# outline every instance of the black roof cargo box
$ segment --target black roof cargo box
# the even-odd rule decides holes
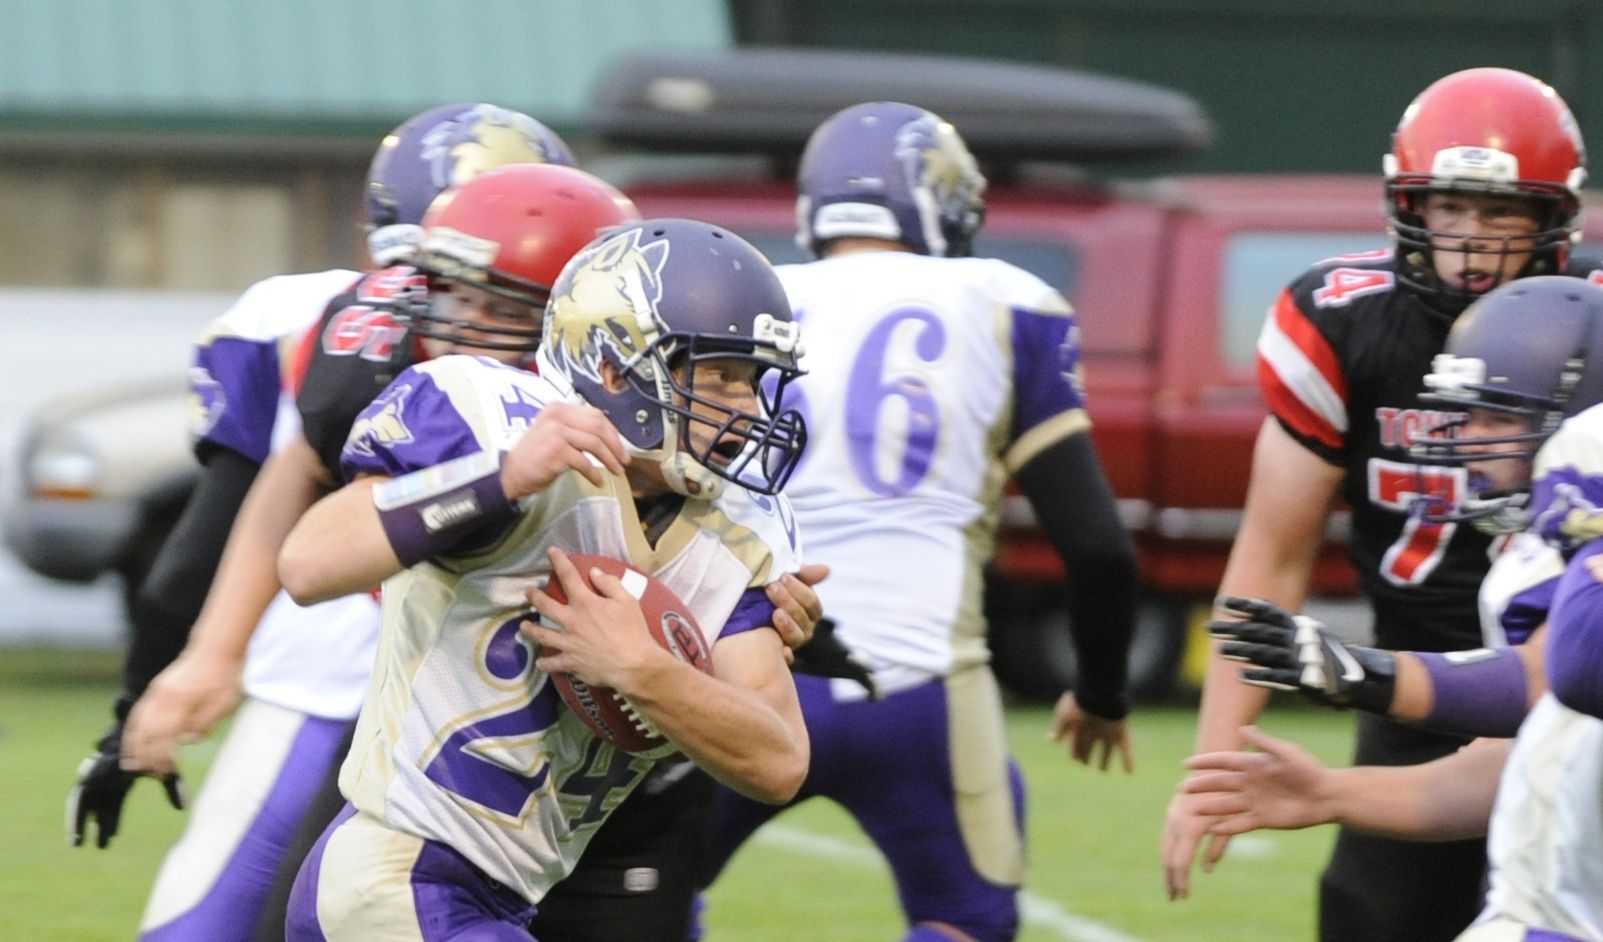
[[[744,48],[727,50],[640,53],[612,62],[593,90],[588,126],[611,146],[684,151],[746,151],[795,156],[816,124],[837,110],[865,100],[898,100],[928,108],[954,123],[980,159],[1084,162],[1177,156],[1202,149],[1212,141],[1212,126],[1198,103],[1180,92],[1146,83],[1082,71],[985,60],[873,52],[769,48]]]

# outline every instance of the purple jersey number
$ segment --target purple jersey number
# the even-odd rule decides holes
[[[453,731],[423,773],[443,789],[482,806],[511,817],[520,817],[531,796],[545,784],[551,765],[543,761],[531,775],[510,769],[482,754],[481,744],[488,740],[525,739],[556,724],[562,704],[552,685],[544,684],[532,699],[501,713],[482,718]],[[604,744],[597,738],[588,745],[581,772],[558,784],[564,807],[575,807],[578,813],[569,817],[571,829],[600,820],[622,799],[613,795],[615,789],[627,787],[649,767],[649,763],[616,749],[602,750]],[[534,615],[521,614],[498,627],[486,648],[483,667],[497,680],[514,681],[531,668],[532,654],[518,633],[518,624]]]
[[[911,321],[920,325],[912,347],[921,361],[934,364],[945,350],[947,338],[943,323],[928,309],[910,306],[895,309],[880,320],[867,334],[850,369],[844,406],[848,449],[854,475],[864,487],[877,496],[892,497],[906,494],[918,486],[927,475],[939,440],[940,414],[935,398],[924,379],[912,374],[885,375],[885,360],[892,335],[904,324]],[[882,410],[898,399],[906,413],[905,436],[893,479],[881,478],[877,461]],[[808,424],[813,423],[803,381],[787,388],[785,404],[799,411]],[[793,319],[801,323],[804,311],[794,310]],[[805,451],[797,470],[808,458]]]
[[[930,311],[916,306],[896,309],[874,326],[864,340],[850,373],[846,398],[846,427],[853,468],[862,484],[879,497],[904,495],[919,485],[927,474],[939,439],[939,410],[934,397],[924,379],[912,374],[885,376],[885,359],[891,336],[907,321],[921,325],[913,342],[913,351],[924,363],[934,363],[946,349],[946,334],[943,323]],[[906,412],[905,435],[900,462],[893,480],[881,479],[876,461],[881,414],[889,402],[900,399]]]
[[[544,762],[531,774],[524,774],[504,767],[481,754],[476,747],[481,741],[527,737],[556,723],[560,700],[552,686],[546,683],[532,699],[503,713],[482,717],[452,732],[423,773],[443,789],[507,816],[520,816],[532,793],[543,785],[551,767]],[[486,649],[483,664],[492,676],[504,681],[512,681],[528,670],[532,659],[531,652],[520,639],[517,626],[529,616],[520,615],[498,627]]]

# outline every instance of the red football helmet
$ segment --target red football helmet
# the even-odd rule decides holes
[[[578,169],[558,164],[514,164],[486,171],[434,199],[422,221],[422,233],[414,264],[435,282],[459,282],[542,309],[563,266],[581,248],[608,229],[641,219],[631,200],[607,182]],[[534,351],[540,335],[538,310],[529,329],[496,326],[493,339],[485,338],[482,326],[445,315],[433,304],[411,314],[412,333],[485,349]]]
[[[1577,124],[1565,103],[1549,85],[1524,73],[1504,68],[1475,68],[1450,74],[1427,87],[1406,109],[1393,136],[1393,150],[1384,157],[1388,220],[1400,249],[1399,280],[1456,310],[1479,296],[1443,284],[1431,262],[1432,236],[1419,213],[1425,195],[1432,192],[1513,195],[1534,201],[1542,211],[1543,222],[1535,235],[1476,239],[1478,245],[1502,242],[1495,248],[1465,248],[1465,252],[1502,255],[1510,251],[1509,241],[1519,240],[1517,251],[1531,251],[1531,260],[1520,274],[1560,272],[1580,231],[1580,190],[1586,175],[1584,146]]]

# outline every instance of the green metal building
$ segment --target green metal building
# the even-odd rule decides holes
[[[589,90],[607,64],[633,50],[788,45],[945,53],[1084,68],[1173,87],[1199,100],[1213,119],[1217,143],[1201,155],[1120,168],[1132,174],[1309,170],[1376,173],[1393,124],[1412,95],[1449,70],[1504,64],[1552,81],[1569,102],[1594,145],[1603,140],[1603,3],[1596,0],[1417,0],[1388,4],[1359,0],[277,0],[0,0],[0,284],[236,289],[268,273],[360,262],[356,207],[365,163],[380,135],[406,116],[448,100],[488,100],[530,112],[563,133],[586,156],[583,122]]]
[[[0,0],[0,284],[235,290],[271,273],[360,263],[357,215],[362,175],[380,136],[409,115],[451,100],[485,100],[527,111],[567,136],[577,132],[592,81],[608,62],[632,49],[724,47],[733,42],[728,9],[722,0],[208,0]]]

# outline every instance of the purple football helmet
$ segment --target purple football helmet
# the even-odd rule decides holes
[[[797,245],[817,256],[823,243],[841,237],[869,237],[901,242],[920,254],[952,257],[968,255],[984,217],[983,191],[987,183],[955,128],[928,110],[897,102],[870,102],[843,109],[820,125],[809,138],[798,172]]]
[[[1434,358],[1421,401],[1455,410],[1486,409],[1524,417],[1525,431],[1496,437],[1465,437],[1463,417],[1432,428],[1411,450],[1414,457],[1436,464],[1458,465],[1489,460],[1487,446],[1519,446],[1496,453],[1496,460],[1532,461],[1536,453],[1567,418],[1603,401],[1603,287],[1567,276],[1531,276],[1502,285],[1471,305],[1455,322],[1442,353]],[[1490,491],[1471,474],[1465,493],[1452,503],[1439,498],[1424,498],[1419,512],[1428,522],[1471,521],[1488,532],[1509,533],[1525,529],[1529,522],[1529,489]]]
[[[458,103],[434,108],[407,120],[383,139],[371,162],[365,186],[365,206],[370,256],[379,267],[394,264],[412,253],[419,233],[418,227],[429,205],[444,189],[461,184],[484,170],[515,163],[550,163],[573,167],[576,163],[568,146],[552,130],[525,114],[485,103]]]
[[[777,494],[794,468],[806,441],[805,426],[798,411],[784,407],[785,388],[797,375],[801,344],[785,291],[764,255],[740,237],[706,222],[654,218],[617,229],[592,242],[565,266],[551,294],[539,357],[541,375],[570,386],[589,403],[605,411],[631,448],[661,462],[670,487],[683,494],[711,499],[728,480],[761,494]],[[695,366],[712,360],[755,366],[756,411],[735,410],[695,389]],[[602,370],[607,362],[628,382],[622,390],[608,390]],[[699,425],[711,433],[706,444],[696,446],[691,431]]]

